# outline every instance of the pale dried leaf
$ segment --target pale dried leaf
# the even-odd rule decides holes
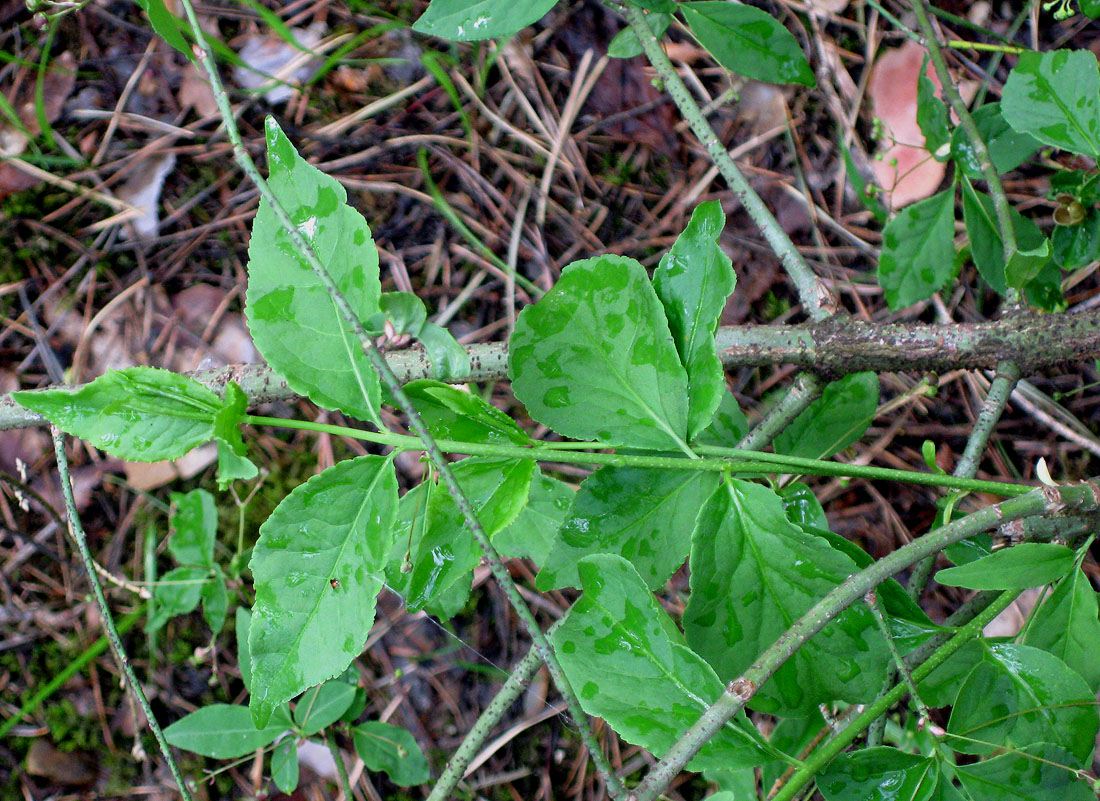
[[[946,165],[936,161],[924,147],[925,140],[917,121],[917,79],[927,50],[920,45],[908,39],[900,48],[885,51],[875,63],[868,85],[868,96],[873,106],[875,116],[883,122],[885,149],[880,160],[874,161],[873,170],[877,182],[890,195],[891,205],[899,208],[932,195],[939,188],[946,171]],[[939,93],[941,85],[930,64],[926,72]]]
[[[189,62],[183,69],[178,98],[181,107],[185,109],[192,108],[201,118],[215,115],[218,111],[216,100],[212,89],[207,79],[201,75],[195,64]]]
[[[1036,606],[1040,593],[1038,588],[1024,589],[1015,601],[984,627],[983,634],[987,637],[1012,637],[1019,633],[1028,618]]]
[[[176,158],[174,153],[154,155],[141,163],[130,177],[116,192],[116,196],[141,210],[142,215],[129,221],[139,238],[148,238],[155,237],[159,230],[159,215],[158,210],[161,193],[165,179],[175,166]],[[127,230],[123,228],[123,234],[127,236]]]
[[[275,34],[255,34],[248,37],[238,54],[247,67],[240,66],[234,67],[234,76],[239,85],[246,89],[257,89],[270,83],[273,78],[290,83],[298,83],[308,80],[317,70],[319,61],[291,45]],[[305,50],[312,50],[321,41],[322,33],[319,27],[290,29],[298,45]],[[268,103],[277,104],[288,100],[293,92],[292,87],[285,84],[279,84],[264,92],[264,98]]]

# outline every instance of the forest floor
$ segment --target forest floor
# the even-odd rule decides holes
[[[221,0],[198,8],[211,34],[237,55],[220,63],[247,146],[262,165],[264,116],[273,114],[303,156],[340,181],[371,227],[381,258],[383,289],[415,292],[463,344],[504,339],[531,293],[508,282],[504,263],[544,292],[570,262],[604,253],[627,255],[654,267],[701,201],[719,200],[729,219],[721,241],[739,276],[722,324],[798,322],[802,311],[782,269],[642,60],[604,57],[620,22],[598,2],[565,2],[510,41],[457,46],[419,36],[408,28],[427,2],[324,0],[259,5]],[[0,116],[0,148],[21,163],[0,161],[0,392],[89,381],[109,369],[139,364],[184,371],[257,361],[243,314],[249,232],[259,195],[234,165],[208,86],[185,59],[152,34],[138,4],[97,0],[43,25],[17,0],[0,0],[0,91],[29,131],[25,137]],[[887,308],[874,274],[882,225],[852,190],[852,170],[869,180],[876,169],[872,71],[905,37],[864,1],[759,2],[795,32],[820,77],[816,90],[741,80],[714,65],[687,35],[673,28],[669,53],[701,100],[714,100],[710,120],[754,186],[846,310],[869,321],[979,321],[996,317],[1000,301],[966,264],[954,291],[893,313]],[[173,784],[123,691],[109,650],[91,651],[102,633],[86,579],[66,532],[49,435],[43,428],[0,432],[0,724],[38,692],[46,696],[0,740],[0,798],[174,798]],[[143,634],[150,582],[171,566],[163,547],[171,493],[213,486],[213,454],[203,449],[173,464],[129,465],[74,441],[70,448],[78,499],[94,555],[114,581],[108,593],[116,618],[129,624],[125,645],[163,724],[212,702],[230,703],[243,697],[231,624],[212,634],[199,611],[172,619],[154,637]],[[449,624],[406,612],[397,598],[385,593],[370,647],[356,663],[369,697],[366,714],[410,729],[437,772],[527,644],[500,591],[480,573],[472,602]],[[1039,458],[1065,480],[1100,474],[1096,369],[1028,376],[1031,389],[1013,397],[981,464],[979,477],[1032,482]],[[466,781],[470,796],[492,799],[599,799],[604,793],[542,673],[502,726],[503,742]],[[922,444],[932,440],[937,464],[950,470],[962,451],[989,378],[977,371],[938,375],[882,374],[880,416],[843,459],[922,470]],[[264,477],[248,498],[218,494],[226,555],[232,552],[240,518],[248,539],[288,490],[341,458],[365,452],[357,442],[302,432],[255,430],[247,438]],[[929,529],[936,512],[933,489],[818,478],[811,483],[834,529],[878,557]],[[1039,48],[1100,46],[1095,23],[1080,16],[1058,23],[1031,3],[942,2],[941,24],[945,38],[988,41],[987,31]],[[276,798],[261,756],[231,765],[185,755],[185,770],[204,777],[198,798]],[[1049,171],[1031,164],[1007,175],[1006,190],[1016,208],[1050,230]],[[728,383],[752,421],[771,392],[791,383],[794,367],[731,371]],[[957,50],[951,65],[972,88],[996,98],[1012,60]],[[336,737],[362,798],[422,798],[427,790],[394,788],[381,774],[364,774],[347,741]],[[1100,290],[1094,264],[1065,277],[1068,309],[1094,307]],[[324,750],[293,798],[336,798]],[[614,766],[641,773],[652,757],[601,730]],[[925,197],[944,183],[925,153],[908,193]],[[923,604],[939,620],[959,603],[963,591],[937,587]],[[539,434],[503,382],[486,395]],[[564,613],[571,597],[551,592],[536,607],[545,626]],[[706,784],[687,775],[669,791],[672,800],[703,798]],[[909,55],[885,83],[893,94],[921,65]],[[303,401],[280,404],[267,414],[315,418],[317,409]],[[406,487],[419,479],[423,466],[412,455],[397,462]],[[681,570],[663,596],[674,610],[688,582]],[[291,79],[260,91],[257,70]],[[530,587],[534,565],[516,561],[512,573]],[[235,581],[231,606],[247,599],[247,583]],[[906,22],[905,3],[881,3]],[[586,473],[562,471],[557,476],[578,483]],[[912,392],[928,378],[936,393]]]

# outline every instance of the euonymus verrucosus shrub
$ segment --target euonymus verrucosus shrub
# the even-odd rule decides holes
[[[389,451],[340,462],[293,490],[261,527],[250,558],[255,603],[235,611],[238,655],[250,705],[202,708],[166,729],[170,744],[227,760],[270,745],[272,778],[285,791],[297,783],[297,742],[330,726],[347,725],[364,763],[403,785],[432,781],[428,765],[409,733],[378,721],[360,722],[366,699],[349,668],[364,647],[383,585],[401,594],[408,608],[449,619],[467,603],[474,569],[486,559],[526,557],[538,565],[537,590],[579,589],[578,599],[535,656],[547,662],[575,712],[602,717],[618,735],[664,759],[632,797],[655,798],[682,767],[702,772],[730,798],[792,798],[812,781],[825,799],[1084,799],[1094,797],[1086,777],[1097,732],[1100,638],[1096,595],[1083,571],[1098,496],[1093,485],[1030,487],[952,476],[852,467],[822,460],[858,441],[877,410],[879,391],[875,373],[857,371],[828,383],[775,434],[772,452],[738,449],[749,428],[726,384],[715,340],[720,314],[736,283],[730,260],[717,245],[725,218],[717,202],[703,203],[651,275],[635,259],[599,255],[568,265],[553,288],[519,315],[508,346],[511,386],[531,417],[572,442],[539,442],[476,394],[443,383],[470,375],[467,354],[411,294],[382,293],[371,232],[338,183],[303,160],[272,118],[267,121],[268,188],[252,230],[246,311],[256,346],[294,392],[378,430],[340,429]],[[923,75],[919,87],[921,122],[930,152],[956,165],[951,187],[886,221],[878,279],[892,308],[927,298],[956,276],[955,193],[960,190],[970,258],[992,290],[1049,310],[1062,308],[1061,273],[1100,256],[1100,196],[1093,173],[1062,171],[1051,178],[1061,213],[1051,237],[1003,201],[996,174],[1015,168],[1042,146],[1100,156],[1100,78],[1091,52],[1023,53],[999,102],[975,109],[968,129],[952,127],[946,107]],[[230,382],[221,394],[185,376],[140,366],[110,373],[80,389],[17,393],[17,402],[113,455],[132,460],[170,459],[215,439],[220,485],[256,476],[239,424],[323,426],[249,416],[247,394]],[[645,51],[666,81],[655,42],[676,16],[723,67],[757,79],[813,86],[815,77],[796,39],[765,11],[733,3],[636,0],[623,8],[630,25],[611,48],[619,56]],[[804,484],[779,482],[776,474],[834,474],[921,481],[949,488],[932,533],[875,563],[862,549],[831,532],[820,504]],[[222,570],[213,560],[214,497],[202,490],[176,497],[170,551],[180,565],[157,595],[151,628],[200,604],[216,632],[228,613]],[[434,0],[415,29],[455,41],[510,35],[548,12],[555,0]],[[385,402],[415,410],[444,452],[470,455],[399,497],[393,455],[427,441],[386,431],[380,409]],[[984,592],[946,626],[934,623],[893,576],[941,551],[957,566],[936,573],[938,582]],[[416,338],[426,350],[435,378],[406,384],[403,395],[384,385],[361,335]],[[1006,641],[981,637],[982,625],[1025,587],[1046,586],[1045,597],[1019,636]],[[691,587],[682,616],[674,620],[654,595],[687,560]],[[598,466],[576,491],[538,465],[573,461]],[[965,490],[981,490],[1013,499],[964,516],[955,506]],[[1005,524],[1020,545],[993,551],[991,531]],[[463,762],[435,785],[434,798],[452,792]],[[933,725],[927,708],[950,707],[945,727]],[[150,17],[163,33],[163,8],[149,1]],[[611,795],[628,792],[605,773]],[[849,748],[870,727],[866,748]],[[667,85],[689,119],[693,109]],[[824,305],[803,291],[808,309]]]

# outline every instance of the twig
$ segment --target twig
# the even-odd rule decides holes
[[[823,382],[811,373],[803,373],[779,401],[738,444],[738,448],[748,450],[761,450],[769,444],[823,392]]]
[[[398,405],[405,410],[410,426],[421,440],[425,451],[439,474],[489,563],[490,569],[546,664],[556,687],[568,703],[583,742],[612,796],[620,796],[624,789],[601,751],[579,702],[558,662],[552,647],[512,580],[509,571],[491,543],[470,502],[431,433],[403,390],[402,385],[323,265],[312,247],[299,230],[259,172],[243,144],[230,106],[215,65],[212,51],[198,20],[191,0],[182,0],[183,7],[197,44],[197,55],[209,79],[237,163],[260,192],[295,247],[325,288],[341,316],[354,332],[363,351]]]
[[[806,263],[794,244],[767,207],[742,174],[683,82],[646,21],[642,10],[632,5],[623,5],[618,8],[638,38],[648,59],[673,100],[725,180],[756,224],[795,285],[799,297],[809,317],[816,321],[824,320],[836,312],[836,301]]]
[[[143,690],[129,661],[94,567],[94,563],[78,513],[73,493],[63,435],[59,429],[51,426],[51,430],[61,486],[64,498],[70,534],[77,545],[101,618],[112,652],[125,677],[127,685],[143,711],[159,748],[178,787],[184,801],[190,801],[191,795]]]
[[[854,602],[888,578],[930,554],[935,553],[958,541],[1014,520],[1069,510],[1078,513],[1095,511],[1100,505],[1100,484],[1087,482],[1079,485],[1042,488],[994,506],[984,508],[962,519],[935,530],[889,554],[840,584],[803,615],[739,677],[730,683],[723,694],[669,750],[638,787],[627,797],[627,801],[654,801],[697,753],[733,715],[740,711],[766,681],[813,636]],[[888,694],[872,707],[879,710],[871,717],[860,715],[861,730],[904,694],[904,686],[896,697]],[[791,798],[789,783],[775,799],[782,801]],[[880,705],[887,699],[892,699],[884,706]]]

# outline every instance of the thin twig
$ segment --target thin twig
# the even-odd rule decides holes
[[[790,277],[808,316],[817,321],[828,318],[836,312],[836,301],[807,264],[792,241],[734,162],[675,69],[647,22],[642,10],[631,5],[625,5],[618,8],[638,38],[648,59],[671,97],[723,177],[754,221]]]
[[[398,405],[405,410],[410,426],[421,440],[425,451],[438,472],[489,563],[490,569],[547,666],[554,684],[567,702],[584,744],[612,796],[617,797],[623,793],[622,784],[611,768],[602,752],[576,696],[559,664],[553,649],[511,578],[510,574],[482,526],[472,505],[431,433],[404,392],[400,382],[314,251],[262,176],[243,145],[234,117],[215,65],[213,55],[190,0],[183,0],[182,4],[197,44],[197,55],[210,81],[236,161],[257,188],[295,247],[325,288],[342,318],[352,329],[363,351]]]
[[[191,801],[189,790],[143,690],[129,661],[94,567],[94,563],[78,513],[73,493],[63,435],[58,428],[51,426],[54,448],[65,505],[69,531],[76,544],[90,584],[112,652],[125,677],[127,685],[143,711],[159,748],[178,787],[184,801]]]

